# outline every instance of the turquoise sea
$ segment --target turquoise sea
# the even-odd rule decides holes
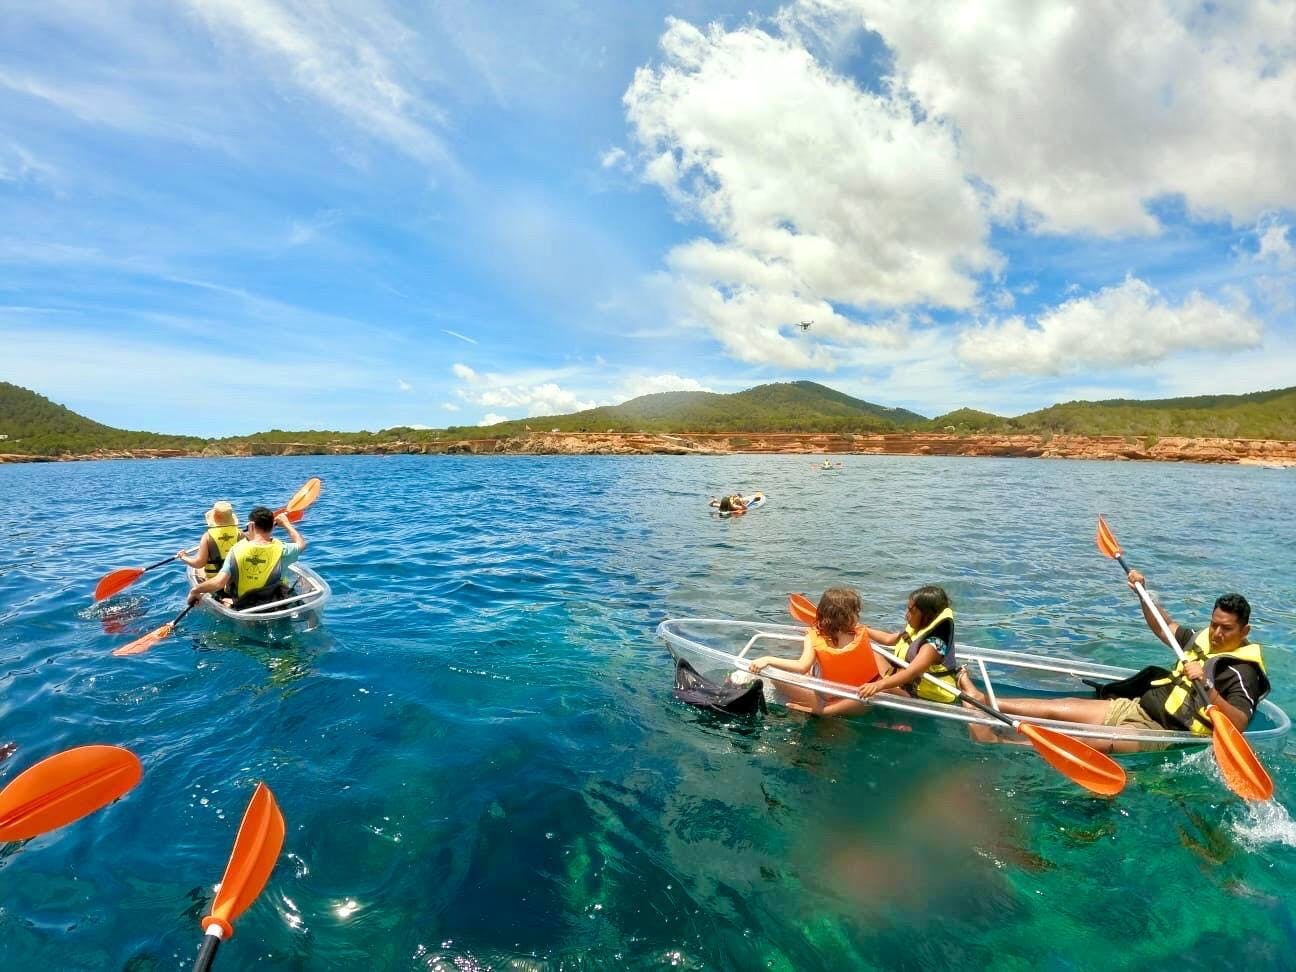
[[[288,821],[284,852],[268,885],[217,958],[219,969],[986,969],[1023,970],[1290,968],[1296,963],[1296,741],[1261,755],[1278,785],[1275,803],[1248,807],[1222,786],[1210,754],[1137,756],[1126,791],[1113,801],[1088,797],[1025,748],[972,746],[959,731],[915,725],[910,733],[773,711],[757,721],[724,721],[672,701],[672,661],[653,629],[666,616],[783,619],[786,594],[846,582],[863,591],[867,621],[895,625],[912,586],[944,583],[959,609],[962,642],[1144,666],[1170,657],[1146,629],[1118,570],[1094,548],[1095,515],[1101,511],[1176,619],[1201,622],[1218,592],[1235,589],[1250,597],[1280,706],[1296,710],[1295,471],[1168,464],[845,456],[843,470],[816,471],[805,456],[725,457],[306,457],[0,465],[0,740],[19,747],[0,767],[0,784],[54,751],[95,741],[129,746],[144,761],[144,781],[115,805],[50,835],[0,847],[0,969],[188,969],[200,938],[199,926],[256,780],[270,784]],[[335,595],[316,630],[265,642],[195,612],[171,640],[136,658],[113,658],[110,650],[175,615],[186,591],[179,567],[159,569],[107,603],[91,606],[93,584],[109,568],[147,564],[196,540],[212,500],[281,505],[311,475],[325,486],[301,527]],[[733,520],[708,516],[708,495],[760,488],[770,496],[765,509]]]

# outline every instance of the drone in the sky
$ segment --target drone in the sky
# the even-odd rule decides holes
[[[812,320],[810,321],[803,321],[799,322],[799,326],[803,332],[807,331],[811,326],[815,322]]]

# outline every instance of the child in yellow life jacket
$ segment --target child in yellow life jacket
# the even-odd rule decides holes
[[[863,701],[880,692],[909,695],[930,701],[953,702],[957,697],[954,692],[923,678],[925,672],[951,688],[955,687],[956,671],[954,632],[954,612],[947,593],[940,587],[929,585],[916,589],[909,597],[905,616],[906,626],[903,632],[871,632],[872,641],[888,648],[906,665],[898,670],[887,666],[882,678],[861,685],[858,694]]]
[[[813,673],[816,677],[852,688],[865,685],[878,677],[877,663],[870,644],[870,628],[860,623],[861,600],[857,592],[848,588],[831,588],[825,591],[817,607],[815,625],[807,631],[800,657],[793,660],[764,655],[751,663],[750,672],[757,673],[766,668],[774,668],[801,674]],[[840,715],[863,711],[866,707],[860,702],[848,699],[827,700],[816,692],[794,686],[780,685],[780,690],[788,698],[788,708],[820,715]]]
[[[226,501],[217,501],[205,516],[208,529],[204,532],[197,545],[195,555],[191,558],[184,549],[177,553],[176,558],[192,568],[204,568],[207,579],[214,576],[220,569],[229,552],[238,541],[244,538],[244,533],[239,527],[236,515],[231,504]]]

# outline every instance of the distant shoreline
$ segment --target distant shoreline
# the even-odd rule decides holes
[[[300,455],[466,455],[714,455],[739,454],[860,455],[915,455],[1085,459],[1119,461],[1168,461],[1296,467],[1296,441],[1194,437],[1085,436],[1068,434],[906,433],[855,434],[730,432],[726,433],[532,433],[508,437],[468,438],[413,442],[396,439],[359,445],[281,442],[257,443],[227,450],[209,446],[201,450],[159,449],[103,450],[78,455],[48,456],[0,453],[0,463],[83,461],[110,459],[201,458]]]

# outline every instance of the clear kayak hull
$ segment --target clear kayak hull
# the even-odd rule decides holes
[[[229,621],[256,624],[266,624],[271,622],[313,620],[331,597],[331,588],[313,569],[297,562],[287,568],[285,581],[290,585],[291,595],[282,600],[237,611],[210,595],[204,595],[199,602],[201,609]],[[188,576],[190,590],[207,579],[202,569],[189,569]]]
[[[759,622],[688,618],[664,620],[656,630],[676,659],[683,658],[707,678],[722,679],[736,671],[746,673],[748,661],[762,654],[798,658],[806,629],[802,626]],[[1090,696],[1093,690],[1083,679],[1109,683],[1133,675],[1135,669],[959,644],[958,658],[978,683],[989,686],[992,696]],[[1020,721],[1057,729],[1080,738],[1201,747],[1210,743],[1210,737],[1185,732],[1100,726],[1027,718]],[[999,728],[1003,723],[969,708],[897,695],[874,695],[870,708],[891,710],[953,723],[973,723]],[[1292,727],[1288,715],[1269,700],[1262,701],[1245,735],[1254,748],[1279,746]],[[852,688],[805,675],[766,668],[759,676],[775,686],[768,701],[779,703],[778,685],[787,685],[815,691],[832,698],[856,698]]]

